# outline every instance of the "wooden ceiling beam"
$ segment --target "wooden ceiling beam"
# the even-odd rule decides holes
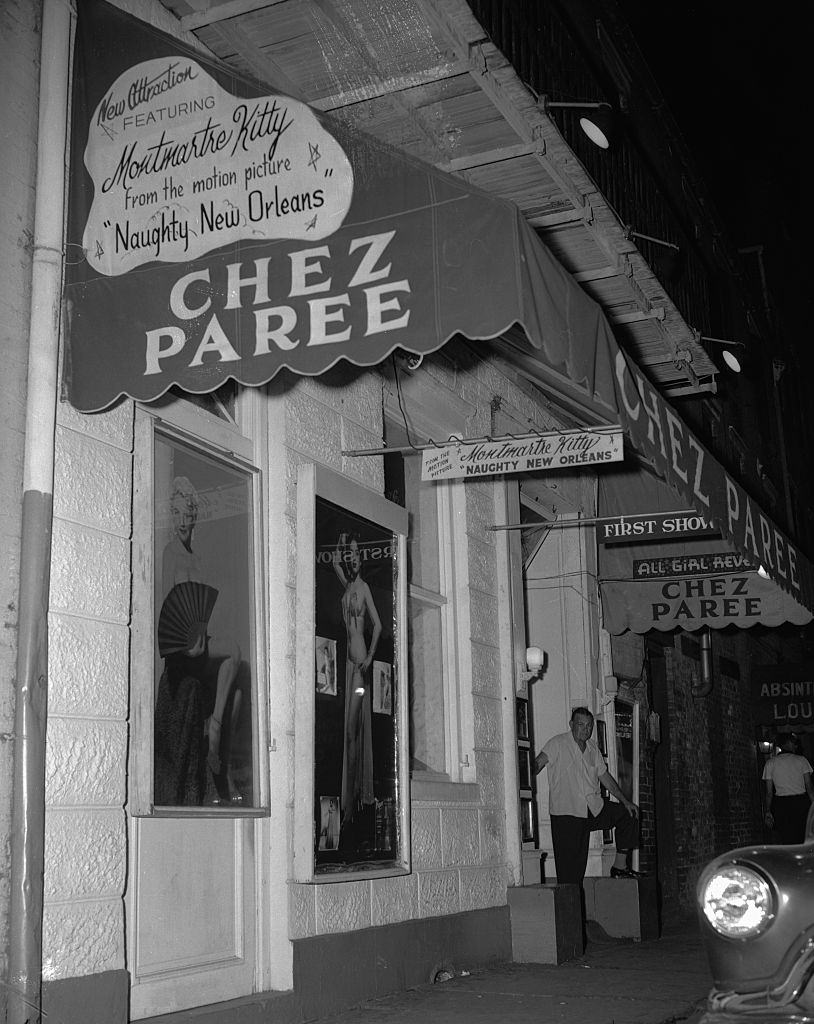
[[[611,310],[605,312],[609,320],[615,324],[623,324],[641,322],[647,320],[663,320],[665,315],[664,307],[652,307],[649,309],[644,309],[615,313]]]
[[[589,204],[579,208],[570,210],[564,209],[555,213],[534,215],[526,217],[527,222],[537,229],[555,228],[576,223],[589,224],[594,214]]]
[[[544,151],[544,144],[540,142],[524,142],[513,145],[507,145],[496,148],[451,159],[439,165],[441,169],[452,172],[466,170],[526,156],[536,156]],[[465,67],[467,74],[470,68],[467,61]]]
[[[468,62],[460,61],[440,64],[430,68],[385,79],[380,79],[327,96],[310,100],[308,105],[326,112],[343,109],[352,105],[402,93],[412,89],[429,85],[469,73]]]
[[[281,92],[294,99],[306,102],[299,88],[275,60],[257,46],[246,31],[236,25],[228,25],[224,23],[215,23],[211,29],[244,60],[257,80],[270,88]]]
[[[282,3],[288,0],[225,0],[225,2],[213,4],[192,14],[181,17],[181,27],[187,31],[193,31],[226,20]],[[193,0],[188,0],[191,6],[196,6]]]
[[[335,4],[334,0],[311,0],[311,4],[317,9],[337,36],[347,47],[347,55],[359,70],[367,72],[369,82],[374,83],[374,89],[380,87],[386,90],[390,73],[387,67],[382,68],[381,63],[365,37],[356,31],[353,25]],[[405,117],[417,130],[437,157],[436,163],[449,157],[449,152],[445,148],[442,139],[425,118],[422,113],[416,110],[405,98],[410,88],[424,83],[413,81],[412,85],[388,93],[393,99],[394,104],[402,111]],[[349,95],[354,95],[354,89],[344,90]]]
[[[580,283],[611,279],[618,276],[623,276],[628,277],[624,267],[610,265],[594,269],[574,272],[571,276]]]

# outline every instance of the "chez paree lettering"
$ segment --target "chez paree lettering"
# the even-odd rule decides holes
[[[197,337],[189,336],[182,326],[169,325],[146,331],[145,375],[161,374],[163,361],[182,356],[190,368],[208,362],[231,362],[241,360],[212,306],[216,299],[223,302],[223,311],[241,309],[245,304],[254,307],[254,347],[249,357],[268,355],[274,348],[283,352],[304,347],[348,342],[352,332],[346,316],[355,304],[364,309],[365,337],[406,327],[411,314],[405,296],[411,292],[409,279],[390,280],[392,264],[382,262],[385,251],[396,231],[350,239],[342,264],[351,275],[345,284],[336,290],[331,270],[332,249],[327,245],[288,253],[286,298],[297,303],[274,303],[269,293],[271,257],[229,264],[221,271],[225,279],[215,279],[209,266],[182,276],[172,287],[169,299],[170,310],[178,321],[186,322],[205,318],[203,329]]]
[[[743,617],[752,618],[759,616],[761,611],[761,597],[749,595],[748,577],[727,578],[693,579],[666,582],[660,590],[665,601],[651,603],[654,622],[664,618],[677,621],[693,619],[703,619]]]
[[[669,465],[674,475],[686,485],[696,507],[710,510],[711,500],[705,475],[706,451],[674,411],[662,400],[650,383],[630,365],[620,349],[616,354],[615,365],[618,395],[631,422],[639,425],[643,436],[638,438],[639,450],[644,457],[650,457],[658,464]],[[799,595],[801,586],[797,571],[796,548],[764,517],[745,492],[728,475],[724,474],[727,515],[725,523],[720,523],[725,534],[733,538],[740,547],[751,552],[755,560]]]

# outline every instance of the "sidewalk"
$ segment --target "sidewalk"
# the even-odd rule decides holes
[[[584,956],[558,966],[526,964],[505,964],[368,1003],[326,1019],[326,1024],[467,1024],[613,1024],[695,1024],[700,1016],[711,981],[695,920],[690,918],[666,929],[660,939],[636,943],[628,941],[590,942]]]

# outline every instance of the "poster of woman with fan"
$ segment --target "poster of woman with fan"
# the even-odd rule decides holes
[[[253,792],[251,718],[243,704],[250,703],[252,673],[241,652],[250,650],[252,604],[250,562],[250,480],[246,474],[176,441],[157,437],[155,463],[157,504],[155,537],[156,559],[157,654],[154,741],[154,801],[157,806],[251,805]]]

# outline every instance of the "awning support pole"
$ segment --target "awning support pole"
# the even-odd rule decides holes
[[[669,511],[661,510],[657,512],[639,512],[616,516],[570,519],[550,521],[491,525],[485,528],[490,531],[507,531],[540,528],[549,529],[590,526],[611,521],[617,521],[622,522],[626,519],[638,519],[645,516],[678,515],[698,515],[694,509],[685,509],[683,510]]]
[[[431,440],[422,444],[350,450],[341,450],[342,456],[355,457],[383,455],[397,453],[403,454],[418,453],[429,450],[482,443],[500,443],[500,442],[533,440],[543,438],[552,434],[582,434],[586,433],[599,434],[620,433],[620,426],[602,426],[582,429],[555,431],[538,431],[521,434],[506,434],[498,436],[485,436],[470,438],[452,437],[446,440],[437,442]]]
[[[72,12],[67,0],[43,0],[39,94],[38,143],[29,335],[18,614],[12,808],[7,1013],[7,1024],[30,1024],[41,1021],[41,998],[47,696],[47,619],[49,592],[59,331],[63,264],[63,226],[70,48]]]

